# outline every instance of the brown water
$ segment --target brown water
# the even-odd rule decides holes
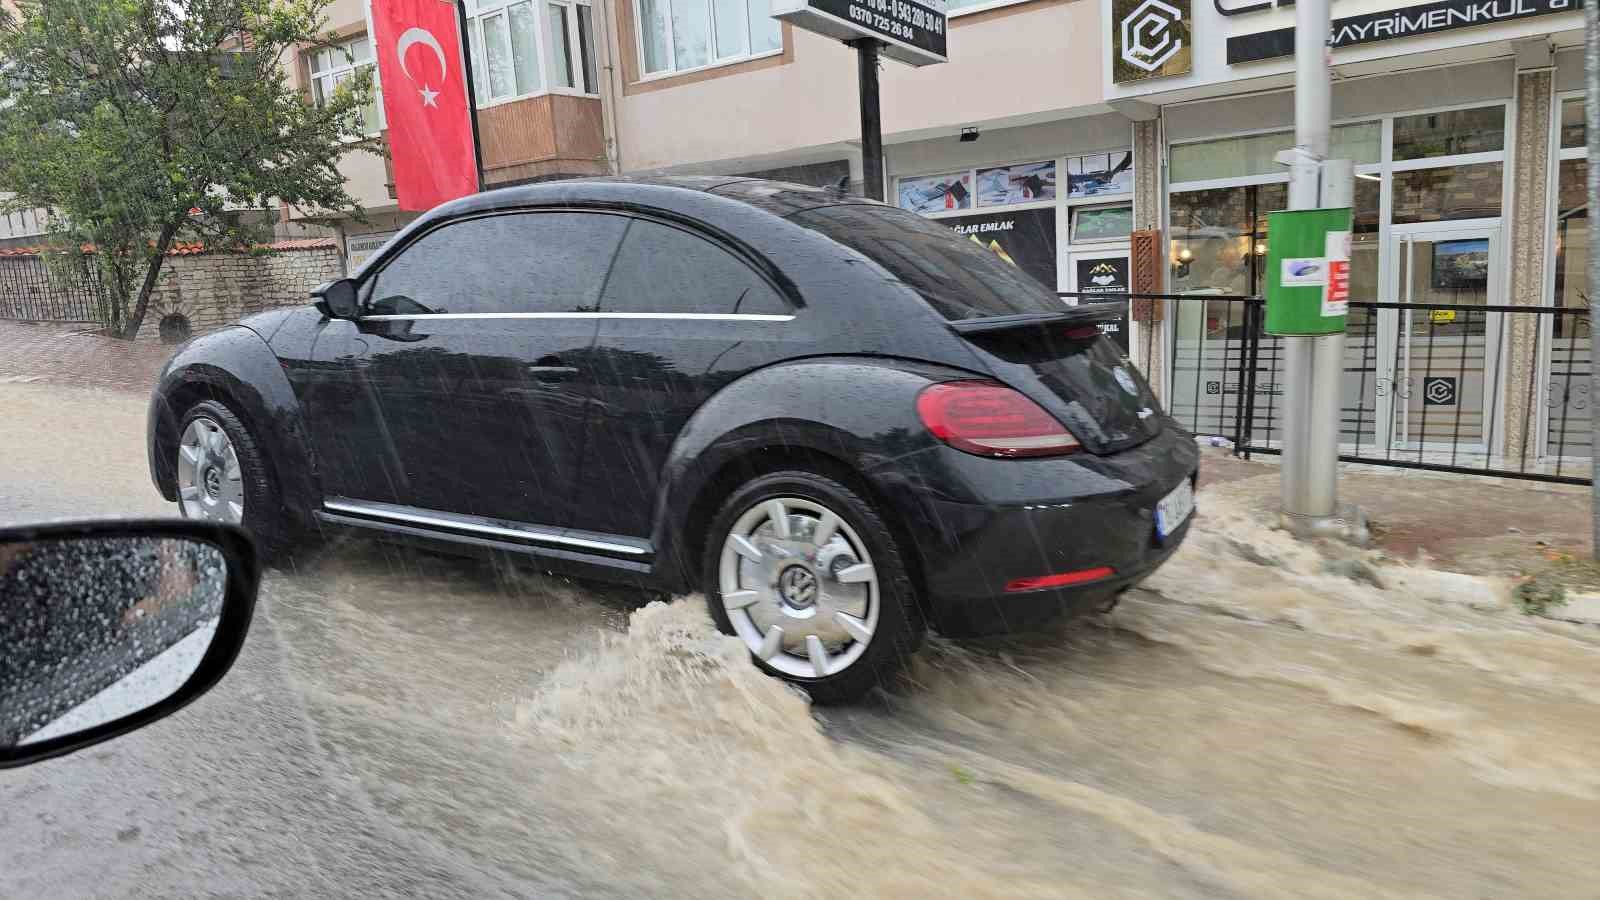
[[[1307,547],[1258,524],[1243,482],[1204,489],[1198,525],[1182,552],[1111,614],[1024,637],[960,644],[932,638],[904,683],[855,707],[812,710],[800,695],[751,668],[740,644],[713,631],[699,597],[640,607],[634,597],[506,568],[341,537],[267,579],[251,645],[283,662],[235,672],[220,693],[249,700],[291,694],[318,757],[269,761],[279,781],[314,766],[361,799],[355,828],[418,859],[416,866],[462,895],[1148,897],[1600,897],[1600,862],[1590,850],[1600,829],[1600,630],[1528,618],[1508,604],[1508,584],[1389,561],[1372,552]],[[163,511],[144,474],[140,397],[13,384],[0,392],[0,506],[40,514]],[[221,847],[190,843],[148,865],[192,867],[197,885],[252,846],[248,839]],[[326,827],[293,802],[254,809],[249,827],[316,836]],[[207,699],[179,716],[242,729],[254,706]],[[86,861],[42,851],[10,864],[36,883]],[[334,841],[315,850],[327,871],[363,866]],[[22,820],[24,804],[47,803],[49,784],[0,797]],[[190,776],[157,752],[141,758],[179,781]],[[226,766],[207,776],[220,783],[261,774]],[[147,745],[179,732],[151,730]]]

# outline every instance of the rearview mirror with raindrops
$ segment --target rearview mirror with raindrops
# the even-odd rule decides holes
[[[199,522],[171,521],[129,522],[105,521],[0,530],[0,769],[19,766],[63,755],[110,739],[175,712],[215,685],[237,656],[252,616],[260,570],[251,540],[237,527]]]

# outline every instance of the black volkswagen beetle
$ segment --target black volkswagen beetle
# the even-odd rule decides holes
[[[319,287],[312,306],[266,313],[187,343],[163,369],[149,409],[149,459],[156,487],[188,517],[244,524],[271,557],[321,526],[347,526],[471,550],[529,555],[547,569],[678,593],[703,590],[716,625],[748,646],[757,664],[827,701],[855,698],[898,668],[930,623],[944,634],[967,635],[1029,626],[1061,613],[1101,609],[1161,563],[1186,536],[1199,455],[1193,439],[1162,412],[1144,379],[1100,333],[1091,308],[1069,308],[1035,280],[984,248],[910,212],[828,191],[753,179],[699,177],[563,182],[495,190],[442,205],[408,226],[350,278]]]

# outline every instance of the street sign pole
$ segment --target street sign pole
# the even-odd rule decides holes
[[[1332,333],[1284,336],[1286,396],[1281,481],[1281,520],[1292,532],[1302,536],[1338,536],[1364,543],[1368,535],[1359,510],[1350,507],[1340,510],[1337,493],[1340,394],[1345,338],[1342,328]],[[1330,31],[1329,0],[1300,0],[1296,5],[1295,46],[1296,70],[1295,95],[1296,147],[1287,155],[1290,166],[1289,205],[1291,211],[1350,207],[1353,191],[1352,170],[1348,161],[1328,161],[1331,122],[1331,94],[1328,40]]]
[[[860,117],[862,142],[864,192],[866,197],[880,201],[885,199],[879,88],[879,41],[871,38],[862,38],[850,42],[858,55]]]

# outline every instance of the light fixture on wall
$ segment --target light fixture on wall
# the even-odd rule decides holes
[[[962,128],[959,139],[960,142],[975,142],[980,138],[980,133],[977,127],[970,126]]]
[[[1188,277],[1190,271],[1190,267],[1194,257],[1192,250],[1188,247],[1184,245],[1176,254],[1176,265],[1174,271],[1174,278],[1184,278]]]
[[[1257,241],[1254,246],[1254,251],[1257,256],[1264,256],[1268,251],[1268,244],[1264,241]]]

